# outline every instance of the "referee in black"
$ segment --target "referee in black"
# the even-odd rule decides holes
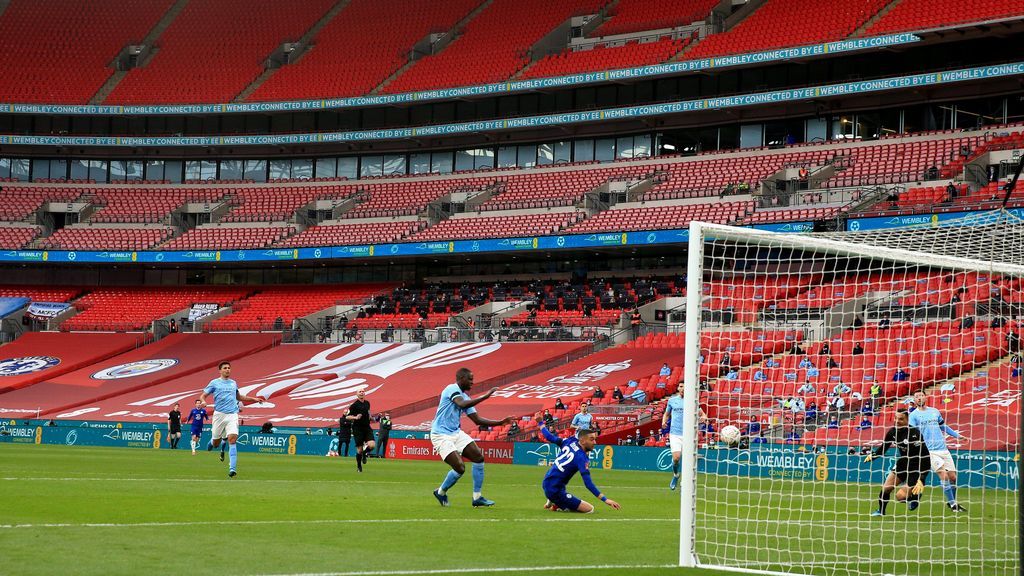
[[[179,410],[179,404],[175,403],[172,410],[168,414],[168,442],[170,445],[171,449],[176,449],[180,440],[181,434],[181,414]]]
[[[923,492],[931,464],[930,454],[924,443],[919,429],[909,426],[909,415],[907,409],[900,409],[897,413],[894,426],[887,431],[882,444],[865,457],[865,463],[885,454],[894,444],[900,453],[895,465],[886,478],[878,497],[878,507],[870,516],[884,516],[893,490],[898,486],[904,485],[897,491],[896,500],[907,502],[909,510],[914,510],[920,505],[920,496]]]
[[[352,422],[352,434],[355,441],[357,466],[358,471],[361,472],[369,454],[375,447],[373,431],[371,427],[370,404],[365,398],[365,391],[360,389],[357,393],[357,400],[349,407],[349,415],[345,417]]]

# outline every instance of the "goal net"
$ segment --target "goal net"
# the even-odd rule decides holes
[[[1024,221],[1007,211],[895,230],[815,234],[784,234],[694,222],[690,229],[685,376],[687,415],[700,406],[705,418],[686,430],[682,460],[681,564],[766,573],[832,575],[1015,575],[1020,573],[1019,495],[1021,370],[1020,336],[1024,323]],[[881,453],[890,428],[897,443]],[[914,455],[920,443],[930,449],[928,458]],[[910,453],[901,461],[900,445]]]

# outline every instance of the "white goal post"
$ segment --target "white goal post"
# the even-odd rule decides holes
[[[1024,323],[1024,221],[1015,213],[1001,211],[900,229],[794,235],[693,221],[689,226],[684,379],[685,415],[708,411],[709,427],[699,426],[696,418],[685,422],[680,472],[680,566],[763,574],[882,575],[1020,574],[1020,352],[1013,354],[1013,337]],[[874,457],[886,432],[903,416],[922,429],[925,444],[934,442],[925,419],[931,409],[947,415],[934,432],[949,441],[952,464],[940,464],[942,452],[932,447],[931,468],[921,497],[908,488],[886,492],[881,481],[899,480],[896,448]],[[743,441],[728,447],[716,439],[723,425],[743,426]],[[752,336],[763,338],[766,345],[742,350],[727,345]],[[826,403],[812,414],[809,404]]]

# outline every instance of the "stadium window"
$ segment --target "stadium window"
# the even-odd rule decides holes
[[[453,164],[453,153],[449,151],[447,152],[442,152],[432,153],[431,168],[431,172],[439,174],[448,174],[452,172]]]
[[[358,161],[358,157],[340,157],[338,159],[337,176],[340,178],[353,179],[357,179]]]
[[[553,158],[555,164],[560,164],[567,163],[572,161],[571,148],[571,142],[567,141],[561,141],[553,143]]]
[[[406,158],[404,154],[383,155],[383,173],[385,176],[392,175],[406,175]]]
[[[313,163],[312,159],[296,159],[292,161],[291,174],[291,178],[296,179],[300,178],[309,179],[313,177]]]
[[[492,148],[474,149],[474,168],[478,170],[481,169],[494,169],[494,149]]]
[[[185,161],[185,181],[198,181],[202,179],[202,167],[200,161]],[[119,179],[115,175],[115,170],[112,161],[111,175],[112,179]]]
[[[269,164],[269,179],[286,179],[291,177],[291,160],[271,160]],[[186,169],[186,175],[188,172],[187,167]]]
[[[410,155],[409,161],[411,174],[425,174],[430,172],[430,153],[415,153]]]
[[[164,170],[165,166],[163,160],[147,160],[145,166],[145,175],[144,177],[146,181],[162,181],[164,178]],[[74,165],[72,168],[72,175],[75,172]],[[72,178],[75,178],[74,174]]]
[[[360,169],[359,173],[360,177],[380,177],[383,173],[383,155],[375,155],[373,156],[364,156],[360,157]]]
[[[548,143],[538,145],[537,150],[537,165],[552,165],[554,158],[554,156],[552,144]]]
[[[127,181],[141,181],[143,177],[143,163],[141,160],[125,161],[125,175],[124,179]],[[213,164],[215,170],[215,161],[207,161]]]
[[[164,175],[164,180],[165,180],[171,183],[181,183],[183,180],[183,172],[184,162],[181,160],[165,160]]]
[[[610,138],[605,138],[603,139],[597,139],[594,144],[594,160],[601,162],[609,162],[615,160],[615,140]]]
[[[221,160],[218,180],[241,180],[243,177],[243,162],[240,160]]]
[[[11,176],[11,158],[4,158],[0,157],[0,178],[9,179]]]
[[[49,160],[36,159],[31,161],[31,181],[39,181],[49,178]]]
[[[261,159],[259,160],[245,160],[244,169],[244,179],[259,182],[267,182],[267,161]]]
[[[633,143],[634,158],[643,158],[650,157],[652,154],[651,134],[642,134],[640,135],[634,136]]]
[[[1005,113],[1004,115],[1006,123],[1016,123],[1024,121],[1024,95],[1013,95],[1006,98],[1005,105]]]
[[[572,162],[588,162],[594,160],[594,141],[590,139],[583,140],[577,140],[573,142],[573,153]]]
[[[111,160],[109,165],[110,167],[110,182],[125,181],[125,173],[126,169],[124,160]],[[196,165],[196,173],[198,178],[199,169],[198,162],[191,162]]]
[[[740,125],[740,148],[753,148],[763,146],[764,138],[763,125],[760,124]]]
[[[50,164],[49,171],[51,179],[64,179],[68,178],[68,161],[65,159],[51,159]]]
[[[988,98],[956,103],[956,128],[973,129],[995,124],[1001,124],[1005,122],[1005,108],[1006,98]]]
[[[823,118],[813,118],[811,119],[807,119],[804,126],[805,140],[808,142],[821,142],[827,140],[827,121]]]
[[[832,140],[851,140],[855,139],[855,122],[853,117],[847,116],[833,118],[832,125]]]
[[[88,177],[98,183],[105,183],[109,182],[108,162],[104,160],[89,160],[89,175]]]
[[[455,170],[458,171],[473,170],[474,160],[469,150],[460,150],[455,152]]]
[[[716,128],[704,128],[697,131],[697,142],[699,147],[699,151],[711,151],[718,150],[720,146],[719,139],[719,130]]]
[[[630,159],[634,157],[634,136],[625,136],[617,138],[616,143],[616,159]]]
[[[525,168],[535,167],[537,164],[537,145],[519,145],[517,153],[518,166]]]
[[[499,168],[506,168],[515,167],[517,164],[517,148],[514,146],[503,146],[498,148],[497,163]]]
[[[337,175],[337,158],[320,158],[316,160],[315,169],[315,178],[335,178]]]

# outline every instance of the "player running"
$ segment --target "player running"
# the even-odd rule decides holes
[[[684,382],[680,382],[676,393],[668,399],[663,416],[661,428],[669,427],[669,443],[672,456],[672,478],[669,486],[671,490],[675,490],[678,486],[680,471],[681,454],[683,443],[684,412],[685,404],[683,397]],[[706,418],[702,411],[698,408],[698,416],[699,422],[705,422]]]
[[[473,399],[466,393],[472,388],[474,376],[469,368],[460,368],[456,373],[456,382],[445,387],[441,394],[438,408],[431,428],[430,437],[434,450],[451,468],[439,488],[432,492],[443,508],[449,506],[447,491],[455,485],[465,472],[464,458],[472,462],[473,478],[473,494],[472,507],[493,506],[494,502],[482,497],[482,487],[484,480],[484,456],[480,449],[472,438],[461,430],[461,417],[464,412],[478,426],[499,426],[512,422],[516,417],[510,416],[500,420],[492,420],[478,416],[475,406],[491,397],[498,388],[493,388],[479,398]]]
[[[961,435],[947,425],[938,409],[927,406],[927,396],[923,391],[919,391],[914,394],[914,403],[916,407],[909,415],[909,424],[919,429],[930,454],[930,460],[931,470],[939,476],[941,486],[947,501],[947,507],[954,512],[961,513],[967,510],[958,503],[956,496],[957,490],[956,484],[957,476],[955,462],[946,445],[945,434],[966,442],[970,440]]]
[[[574,435],[563,439],[547,429],[543,418],[536,418],[544,438],[562,448],[560,453],[545,476],[542,485],[547,501],[545,509],[555,511],[562,510],[588,514],[594,512],[594,506],[566,492],[567,484],[578,471],[585,486],[599,499],[615,509],[620,509],[620,505],[615,501],[606,497],[592,482],[589,470],[589,454],[596,446],[596,432],[588,429],[581,429]]]
[[[920,505],[920,496],[923,492],[931,464],[931,459],[928,448],[925,444],[920,430],[909,425],[909,418],[907,410],[901,408],[897,413],[894,426],[887,431],[882,444],[865,457],[864,461],[869,462],[884,455],[894,444],[899,452],[899,457],[884,482],[878,497],[878,508],[872,512],[870,516],[884,516],[893,490],[898,486],[904,485],[896,493],[896,501],[907,502],[909,510],[914,510]]]
[[[230,378],[231,368],[231,362],[223,361],[218,366],[220,377],[212,380],[204,389],[199,399],[200,405],[205,408],[208,395],[214,395],[214,412],[212,422],[212,439],[208,449],[216,448],[220,446],[222,438],[226,438],[229,445],[229,477],[236,477],[238,424],[238,408],[240,403],[248,402],[263,403],[263,399],[259,397],[251,397],[240,393],[236,382]]]
[[[195,406],[190,412],[185,422],[191,424],[191,443],[192,455],[196,454],[197,447],[199,447],[204,423],[210,417],[202,405],[202,401],[197,399],[195,402]]]

